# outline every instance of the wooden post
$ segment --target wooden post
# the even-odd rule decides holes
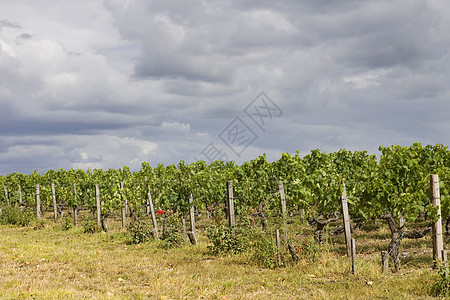
[[[78,209],[79,211],[78,207],[79,205],[77,200],[77,196],[76,187],[75,183],[73,183],[73,190],[74,200],[76,204],[76,206],[74,208],[74,225],[77,225],[78,221]]]
[[[389,269],[389,263],[388,258],[389,260],[389,256],[387,251],[381,251],[382,267],[382,273],[387,273]]]
[[[146,176],[144,180],[147,188],[147,189],[149,197],[147,197],[146,204],[146,214],[149,215],[150,215],[151,211],[150,202],[151,197],[150,193],[148,180]],[[152,217],[153,219],[153,216]]]
[[[36,215],[37,219],[40,219],[41,216],[40,211],[40,189],[39,184],[36,184]]]
[[[147,214],[150,209],[154,228],[154,236],[156,240],[159,239],[159,234],[156,216],[154,209],[153,202],[152,203],[151,193],[147,179],[145,179],[147,190]]]
[[[106,217],[106,224],[107,238],[110,239],[110,230],[109,219],[110,218]]]
[[[98,184],[95,184],[96,203],[97,213],[97,219],[99,228],[103,227],[102,226],[101,221],[101,206],[100,197],[99,188]]]
[[[283,182],[281,180],[277,183],[279,184],[279,189],[281,201],[281,205],[283,220],[283,238],[286,245],[287,243],[287,235],[288,237],[287,230],[287,219],[286,204],[286,200],[285,195]]]
[[[433,259],[435,262],[435,268],[438,261],[442,261],[443,240],[442,231],[442,220],[440,202],[439,179],[437,174],[431,174],[430,177],[431,197],[432,205],[437,208],[438,219],[433,225]]]
[[[52,181],[51,186],[52,194],[54,210],[54,219],[55,223],[57,222],[58,218],[57,203],[56,199],[55,186],[53,182]]]
[[[348,210],[348,205],[347,201],[346,188],[344,183],[341,199],[342,205],[343,222],[347,249],[347,253],[349,258],[351,255],[351,237],[350,220]]]
[[[448,275],[447,260],[447,250],[442,250],[442,258],[444,270],[444,277],[447,278],[449,274]]]
[[[197,241],[195,231],[196,227],[195,226],[195,208],[193,204],[193,197],[192,192],[189,197],[190,211],[190,216],[191,232],[189,235],[191,243],[195,245],[197,244]]]
[[[21,208],[23,206],[23,202],[22,193],[21,186],[19,183],[18,187],[19,197],[19,204]]]
[[[356,272],[356,252],[355,239],[352,238],[351,240],[352,256],[352,272],[355,276]]]
[[[191,231],[194,232],[195,232],[196,228],[195,223],[195,208],[193,204],[193,196],[194,195],[190,194],[189,199],[190,211],[190,215]]]
[[[182,218],[182,224],[183,234],[184,238],[185,246],[187,246],[187,235],[186,224],[186,220],[184,216]]]
[[[8,206],[10,205],[10,201],[8,193],[7,185],[5,184],[4,183],[4,188],[5,196]]]
[[[300,220],[301,218],[301,223],[304,224],[305,218],[305,210],[306,209],[302,208],[299,210]]]
[[[235,219],[234,208],[233,189],[233,185],[231,181],[230,181],[228,182],[227,183],[227,188],[228,204],[227,202],[228,210],[228,217],[229,225],[230,227],[235,226]]]
[[[401,213],[399,216],[399,227],[402,228],[404,227],[405,223],[405,219]]]
[[[127,205],[127,201],[126,197],[124,201],[123,196],[124,183],[122,181],[120,184],[120,192],[121,202],[124,203],[124,207],[122,209],[122,228],[125,229],[126,227],[126,219]]]
[[[208,204],[206,203],[205,202],[206,206],[205,211],[206,212],[206,216],[208,220],[211,218],[211,213],[208,208]]]
[[[280,241],[280,234],[279,229],[276,229],[276,238],[277,254],[277,266],[281,266],[281,257],[280,248],[281,250]]]

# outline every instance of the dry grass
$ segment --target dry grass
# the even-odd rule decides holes
[[[403,260],[404,266],[400,274],[381,274],[379,251],[387,246],[388,240],[373,239],[374,235],[382,236],[386,233],[385,229],[357,235],[358,259],[358,275],[351,275],[349,259],[342,254],[346,250],[341,246],[342,236],[330,240],[337,246],[330,246],[315,255],[305,255],[299,263],[272,270],[260,268],[254,265],[246,254],[233,257],[215,257],[208,253],[206,238],[199,233],[199,245],[167,250],[158,249],[156,241],[140,245],[126,245],[124,234],[116,223],[109,239],[105,233],[84,234],[82,227],[75,227],[68,231],[62,231],[49,222],[44,229],[36,230],[32,228],[0,227],[0,299],[372,299],[430,299],[429,293],[431,285],[439,278],[431,268],[430,240],[426,238],[415,241],[405,241],[402,249],[408,253]]]

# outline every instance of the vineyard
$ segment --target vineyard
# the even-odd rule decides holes
[[[323,251],[353,258],[348,263],[348,274],[358,275],[358,264],[356,252],[375,253],[380,261],[379,272],[390,273],[401,273],[403,263],[419,265],[433,266],[443,272],[440,292],[449,293],[448,271],[441,261],[446,259],[442,238],[450,232],[450,151],[443,145],[426,146],[416,143],[409,147],[393,146],[379,146],[380,156],[370,155],[365,151],[353,151],[342,150],[332,153],[314,150],[304,156],[285,154],[277,161],[269,162],[264,155],[238,166],[232,162],[215,161],[209,165],[202,161],[187,164],[182,161],[176,165],[152,167],[144,161],[139,171],[133,172],[128,168],[103,170],[50,170],[42,174],[36,171],[29,175],[17,173],[0,176],[0,183],[4,190],[0,195],[1,224],[32,225],[38,229],[51,223],[64,224],[69,228],[82,225],[84,233],[103,231],[109,237],[119,232],[125,236],[128,243],[140,245],[153,241],[165,249],[182,248],[190,244],[203,244],[214,257],[244,256],[250,258],[245,262],[267,269],[277,270],[300,265],[303,258],[315,259]],[[402,240],[409,245],[415,240],[422,254],[413,258],[404,258],[413,250],[403,251]],[[364,245],[358,243],[369,236]]]

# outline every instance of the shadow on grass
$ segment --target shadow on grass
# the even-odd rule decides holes
[[[417,239],[403,239],[402,242],[402,248],[405,249],[417,249],[431,248],[432,246],[432,241],[430,236],[428,236],[423,238]]]
[[[419,268],[428,267],[432,267],[433,265],[433,260],[432,253],[421,253],[419,254],[411,254],[401,258],[401,265],[410,268],[414,268],[415,267]]]

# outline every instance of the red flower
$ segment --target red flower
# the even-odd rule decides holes
[[[156,214],[158,215],[159,214],[164,214],[164,211],[162,210],[157,210]]]

